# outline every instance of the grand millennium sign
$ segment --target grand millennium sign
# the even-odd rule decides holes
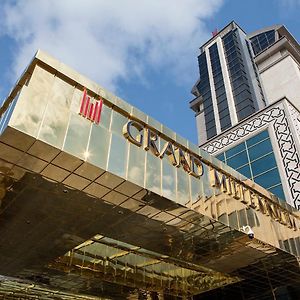
[[[221,170],[217,170],[212,164],[209,168],[209,183],[211,187],[215,187],[217,191],[214,193],[223,193],[233,197],[235,199],[240,201],[250,207],[260,211],[275,220],[295,230],[298,230],[295,217],[273,200],[267,198],[253,189],[248,185],[237,179],[232,176],[223,174]],[[165,156],[167,157],[172,165],[176,167],[181,167],[190,175],[200,179],[200,181],[203,174],[203,163],[200,157],[185,150],[179,146],[174,147],[174,141],[165,141],[161,151],[158,150],[157,142],[158,138],[158,134],[137,121],[128,121],[123,128],[123,134],[130,142],[139,147],[143,147],[146,151],[150,150],[154,155],[161,159]],[[138,131],[138,135],[135,137],[132,133],[132,128],[134,128]]]
[[[46,54],[39,51],[0,109],[0,195],[1,199],[0,254],[3,263],[0,269],[0,274],[25,278],[39,278],[47,275],[49,286],[69,288],[77,282],[83,285],[77,292],[97,294],[99,283],[115,288],[100,292],[102,297],[118,291],[123,295],[125,285],[130,291],[142,290],[182,297],[198,294],[226,285],[239,282],[249,289],[260,279],[262,287],[268,280],[261,280],[266,272],[285,275],[285,280],[298,279],[300,248],[299,242],[300,220],[299,212],[264,189],[200,149],[165,126]],[[254,238],[249,239],[245,227],[254,232]],[[73,274],[72,285],[68,278],[69,274]]]

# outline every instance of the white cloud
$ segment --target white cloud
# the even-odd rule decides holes
[[[195,64],[198,48],[203,41],[208,38],[210,33],[205,26],[205,19],[212,16],[221,5],[222,0],[155,0],[117,0],[113,1],[101,0],[87,0],[83,1],[75,0],[31,0],[7,1],[2,7],[3,16],[0,22],[2,29],[2,34],[7,34],[15,39],[18,45],[13,64],[14,77],[18,76],[28,63],[36,50],[40,48],[106,87],[116,91],[118,80],[123,79],[142,77],[148,68],[169,68],[177,78],[184,77]]]

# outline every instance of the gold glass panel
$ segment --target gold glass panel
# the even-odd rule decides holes
[[[246,209],[241,209],[243,210],[239,210],[238,213],[238,218],[240,227],[248,225],[248,222],[246,213]]]
[[[38,132],[47,103],[48,99],[48,95],[51,88],[53,84],[54,75],[46,71],[38,66],[36,66],[34,70],[28,86],[23,86],[18,98],[14,111],[11,118],[10,123],[12,126],[33,136],[37,136]]]
[[[109,129],[111,121],[111,118],[112,112],[111,108],[110,108],[105,105],[103,105],[102,108],[100,123],[99,125],[105,127],[103,128]]]
[[[239,228],[238,223],[237,217],[237,213],[238,212],[234,211],[230,213],[229,212],[228,219],[230,228],[231,227],[237,229]]]
[[[68,124],[70,112],[70,108],[74,87],[57,77],[56,76],[52,89],[50,93],[48,104],[46,110],[45,115],[39,135],[39,139],[43,140],[48,143],[58,148],[62,147],[64,139]]]
[[[128,119],[119,113],[115,111],[113,111],[112,114],[112,120],[111,127],[111,131],[116,134],[122,136],[123,140],[123,126],[127,123]]]
[[[189,175],[182,169],[177,169],[177,202],[183,205],[189,202],[190,200],[189,182],[188,177]]]
[[[164,197],[171,199],[176,199],[176,169],[169,161],[167,157],[166,157],[162,159],[162,193]]]
[[[114,134],[112,134],[111,144],[110,149],[108,167],[108,171],[112,172],[112,173],[122,177],[124,178],[125,177],[127,161],[128,149],[128,144],[126,140],[124,138]]]
[[[147,160],[146,165],[146,180],[145,187],[150,190],[156,192],[157,194],[161,194],[161,160],[155,156],[150,152],[147,152],[146,157]]]
[[[147,122],[149,126],[154,128],[158,130],[159,131],[161,131],[162,127],[162,124],[156,120],[152,118],[149,115],[148,118]]]
[[[86,160],[89,155],[86,150],[87,150],[87,146],[90,132],[91,124],[93,124],[79,115],[73,114],[71,116],[69,125],[63,149],[67,152],[82,159]]]
[[[142,187],[144,186],[145,163],[145,160],[146,152],[142,149],[133,144],[130,144],[129,149],[129,157],[128,170],[127,179],[132,182]]]
[[[178,134],[176,134],[176,141],[180,144],[186,147],[188,146],[188,142],[187,139],[186,139]]]
[[[131,115],[140,120],[146,123],[147,123],[147,115],[138,109],[134,107],[132,107],[132,110]]]
[[[80,112],[81,102],[83,95],[83,91],[76,88],[74,90],[73,96],[71,101],[70,110],[75,113],[78,114]]]
[[[108,154],[111,137],[111,133],[107,130],[101,126],[94,124],[92,126],[91,136],[90,138],[88,152],[87,161],[103,169],[106,169],[107,164]]]
[[[190,176],[190,190],[192,203],[194,203],[196,202],[204,196],[203,187],[203,180],[201,179],[196,178],[192,176]]]
[[[163,133],[170,138],[174,140],[175,140],[176,136],[175,132],[173,131],[169,128],[163,125],[162,126],[162,133]]]

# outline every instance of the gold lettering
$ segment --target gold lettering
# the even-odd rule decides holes
[[[274,204],[271,205],[272,207],[274,219],[277,221],[280,221],[280,215],[281,217],[280,210],[280,209],[278,205]]]
[[[239,200],[241,197],[241,187],[239,183],[238,183],[234,180],[232,180],[233,194],[233,198]]]
[[[225,175],[223,174],[221,174],[221,180],[216,169],[212,168],[211,167],[209,174],[211,185],[211,186],[219,188],[222,192],[227,192],[227,182],[226,184],[227,179]]]
[[[268,215],[267,207],[266,203],[267,201],[268,200],[262,197],[260,197],[259,200],[259,210],[264,214]]]
[[[200,178],[203,174],[203,165],[200,159],[197,158],[191,154],[190,155],[190,175],[195,176],[193,177]]]
[[[251,193],[249,189],[243,186],[242,187],[242,198],[241,202],[247,205],[248,206],[250,206],[251,202]]]
[[[143,136],[142,134],[138,134],[135,138],[132,134],[131,131],[132,127],[133,127],[138,130],[139,133],[143,128],[143,125],[135,121],[130,121],[128,122],[123,127],[123,134],[125,138],[126,138],[132,143],[139,147],[142,145],[143,140]]]
[[[175,151],[175,155],[177,162],[176,166],[178,167],[182,166],[185,171],[189,173],[191,170],[191,168],[185,156],[185,154],[182,149],[178,148],[176,148]]]
[[[259,210],[259,207],[260,197],[257,193],[253,193],[252,196],[251,200],[251,204],[250,206],[255,209],[258,210]]]
[[[296,222],[293,216],[292,221],[292,226],[293,230],[297,231],[298,230]]]
[[[150,148],[150,150],[155,156],[159,156],[159,151],[157,147],[156,142],[158,139],[158,137],[156,133],[151,131],[150,129],[146,129],[145,131],[145,135],[144,148],[147,152]]]
[[[274,206],[273,204],[268,202],[268,201],[265,202],[266,206],[266,215],[267,215],[276,220],[277,218],[276,219],[276,214],[274,210]]]
[[[287,224],[289,228],[292,228],[293,226],[292,220],[289,214],[287,214]]]
[[[280,224],[281,222],[283,225],[287,225],[288,222],[287,219],[288,221],[287,212],[283,210],[281,212]]]
[[[290,228],[294,228],[292,229],[296,230],[296,226],[295,221],[291,215],[287,213],[287,226]]]
[[[227,191],[226,191],[228,195],[232,195],[233,193],[232,180],[229,176],[227,179],[226,177],[227,187]]]
[[[174,152],[173,144],[170,142],[166,142],[166,143],[163,148],[159,156],[161,158],[163,158],[165,154],[167,155],[172,165],[176,166],[177,164],[176,158]]]

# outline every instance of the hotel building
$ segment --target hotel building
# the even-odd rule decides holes
[[[200,78],[193,87],[192,92],[196,97],[190,102],[190,107],[196,112],[196,118],[199,144],[202,149],[229,165],[245,176],[268,190],[290,205],[300,210],[300,70],[300,47],[298,43],[283,25],[268,27],[248,35],[234,22],[232,22],[216,34],[200,48],[199,62]]]
[[[260,299],[257,297],[284,294],[290,296],[297,292],[300,280],[299,264],[300,250],[300,212],[264,188],[144,113],[45,53],[39,50],[0,108],[0,276],[0,296],[9,299],[212,299],[220,294],[229,299]],[[263,97],[258,103],[252,96],[249,110],[263,104]],[[260,96],[258,81],[250,88]],[[210,150],[211,139],[206,146]]]

